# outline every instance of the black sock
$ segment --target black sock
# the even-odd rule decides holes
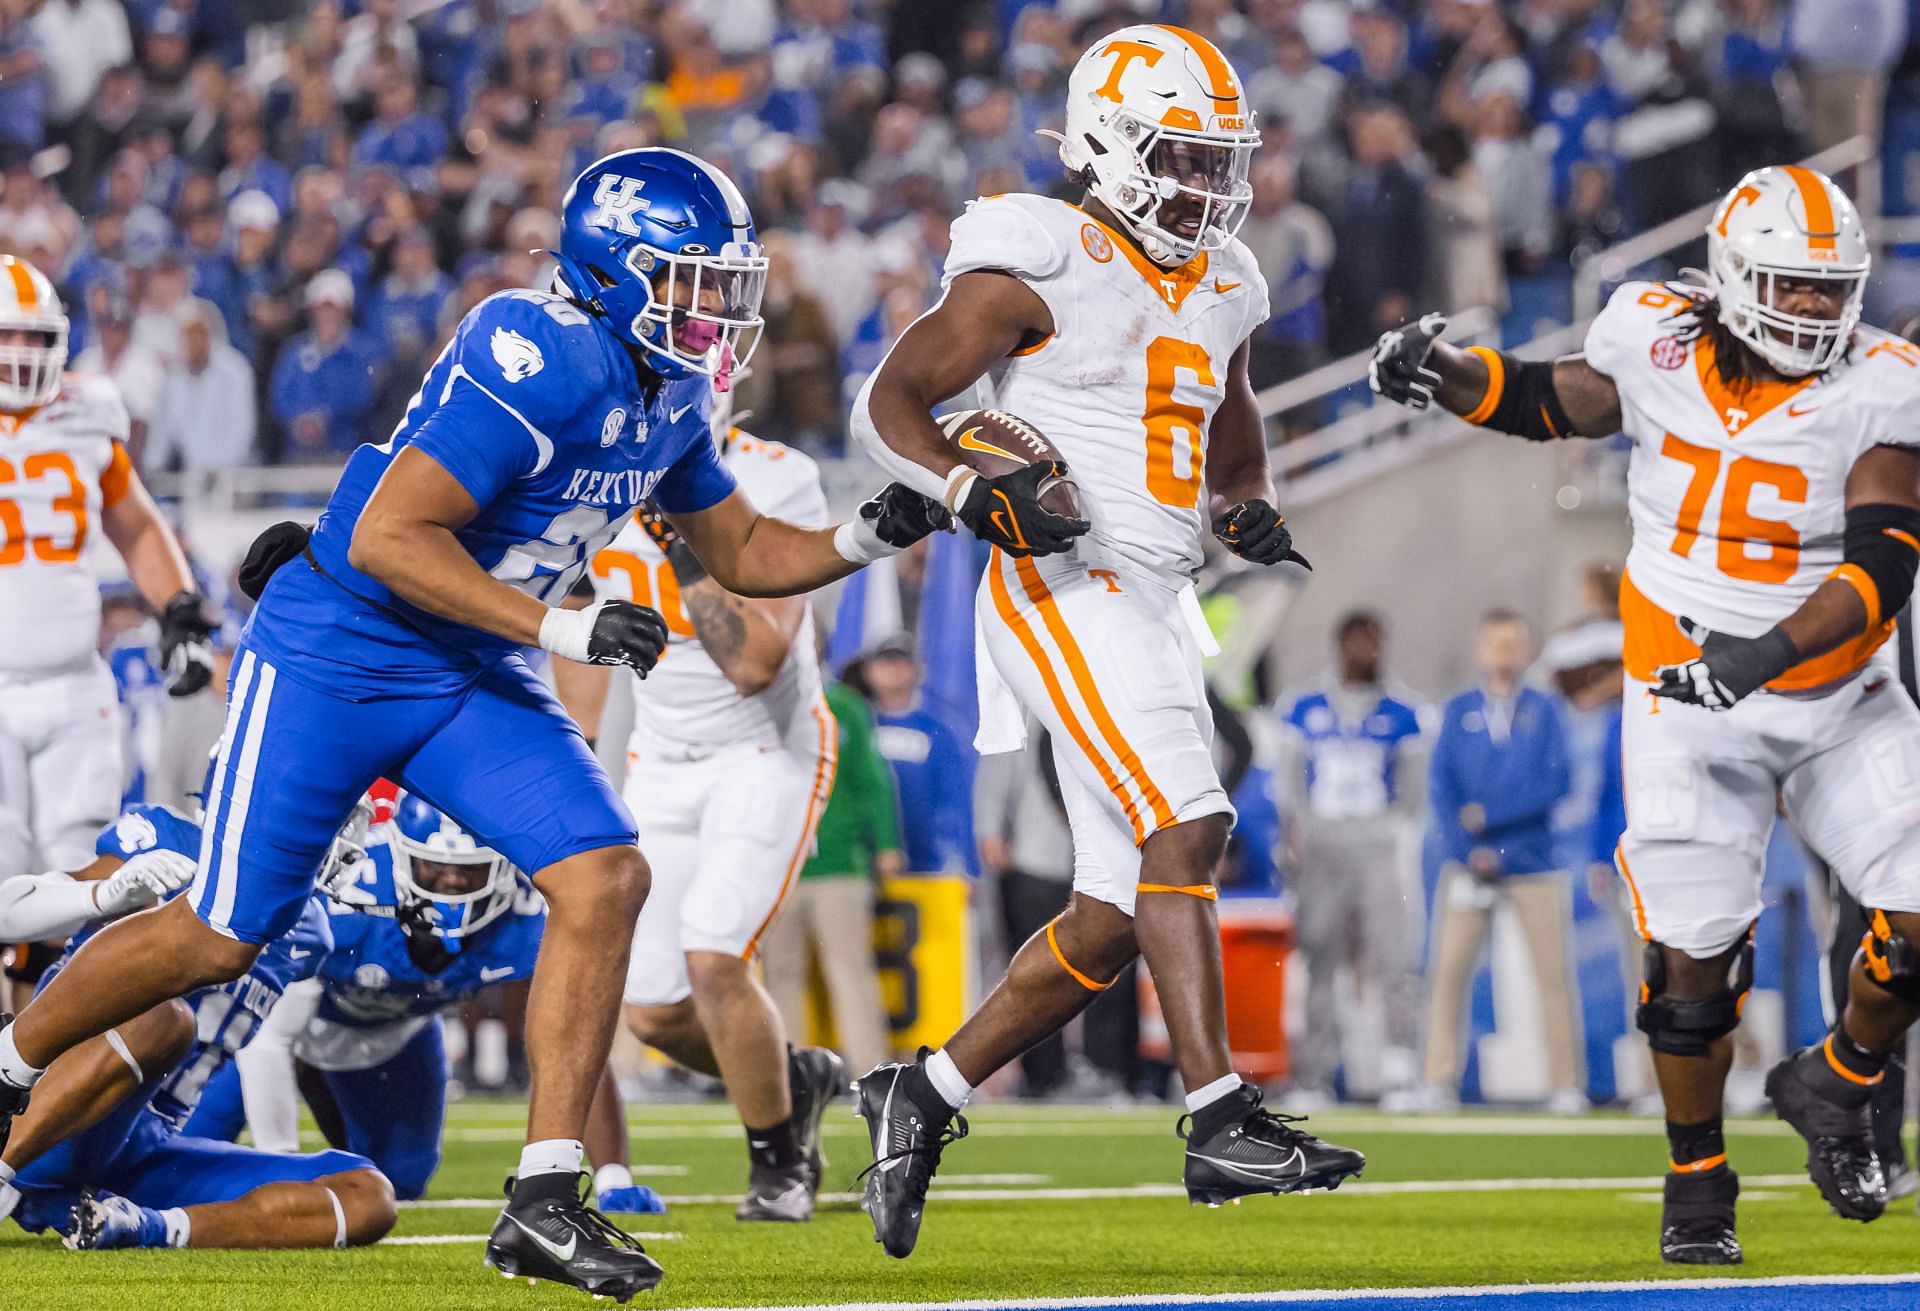
[[[1716,1117],[1697,1124],[1678,1124],[1670,1120],[1665,1123],[1670,1147],[1670,1168],[1676,1173],[1696,1175],[1725,1170],[1727,1165],[1722,1118]]]
[[[578,1199],[579,1194],[579,1173],[563,1171],[549,1171],[516,1179],[513,1190],[512,1202],[517,1203],[536,1200]]]
[[[1247,1118],[1250,1110],[1249,1092],[1253,1090],[1251,1085],[1244,1083],[1192,1113],[1191,1141],[1201,1141],[1224,1129]]]
[[[785,1168],[798,1164],[802,1159],[792,1120],[784,1120],[769,1128],[761,1129],[747,1128],[750,1161],[758,1168]]]
[[[1849,1037],[1841,1024],[1836,1024],[1824,1046],[1830,1066],[1852,1085],[1862,1086],[1878,1082],[1887,1062],[1887,1057],[1864,1048]]]

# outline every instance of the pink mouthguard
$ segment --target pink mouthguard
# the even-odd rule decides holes
[[[706,320],[688,318],[675,329],[675,343],[684,350],[695,355],[706,354],[721,338],[721,326]]]

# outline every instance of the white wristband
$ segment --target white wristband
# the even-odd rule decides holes
[[[869,521],[857,516],[854,520],[839,525],[834,532],[833,543],[836,550],[845,560],[862,567],[897,554],[901,548],[892,547],[880,539]]]
[[[956,514],[975,480],[982,476],[962,463],[954,467],[947,476],[941,499],[949,511]]]
[[[580,610],[571,610],[555,607],[548,610],[541,623],[539,634],[539,644],[541,648],[558,656],[581,663],[590,663],[590,642],[594,625],[605,602],[601,601]]]

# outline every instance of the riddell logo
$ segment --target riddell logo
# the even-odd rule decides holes
[[[1687,350],[1685,344],[1675,337],[1663,336],[1655,340],[1650,347],[1650,358],[1654,365],[1664,370],[1674,370],[1680,368],[1687,360]]]

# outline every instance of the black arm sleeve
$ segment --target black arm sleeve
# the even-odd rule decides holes
[[[1469,352],[1482,358],[1489,371],[1489,389],[1478,406],[1465,417],[1468,422],[1534,441],[1545,441],[1578,436],[1555,391],[1552,361],[1522,361],[1484,347],[1469,347]]]
[[[1920,510],[1892,504],[1879,503],[1851,507],[1846,511],[1844,545],[1845,565],[1857,567],[1871,582],[1875,595],[1869,596],[1861,589],[1874,625],[1898,613],[1907,603],[1914,589],[1916,566],[1920,566]]]

